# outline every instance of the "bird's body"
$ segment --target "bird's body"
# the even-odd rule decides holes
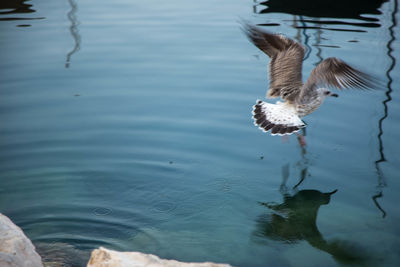
[[[313,112],[322,104],[326,97],[331,96],[335,97],[339,96],[324,87],[335,87],[339,89],[352,88],[359,88],[364,89],[372,87],[372,81],[371,77],[353,68],[338,58],[328,58],[322,61],[317,67],[313,69],[309,77],[304,84],[302,80],[302,63],[304,56],[305,50],[302,45],[282,35],[269,33],[249,24],[244,24],[244,31],[251,42],[271,58],[269,68],[269,88],[267,92],[267,98],[281,98],[283,102],[279,101],[275,104],[268,103],[260,100],[253,106],[253,118],[257,126],[265,131],[271,130],[271,134],[285,135],[294,133],[305,127],[305,123],[300,118],[305,116]]]
[[[325,98],[322,94],[318,92],[318,90],[314,92],[312,94],[297,100],[299,101],[293,103],[295,107],[297,114],[301,117],[303,117],[315,111],[323,102]]]

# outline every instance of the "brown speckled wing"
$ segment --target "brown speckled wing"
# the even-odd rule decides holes
[[[282,35],[270,33],[259,28],[248,24],[244,24],[243,29],[250,41],[271,58],[270,65],[270,71],[269,75],[270,79],[270,85],[267,93],[267,97],[282,97],[282,99],[292,101],[299,95],[300,89],[303,85],[302,80],[302,63],[304,56],[304,48],[298,43]]]
[[[354,68],[349,65],[343,61],[337,58],[332,57],[324,60],[316,67],[314,68],[304,86],[301,93],[302,95],[306,94],[318,86],[323,86],[332,87],[340,89],[347,89],[351,88],[366,89],[373,88],[375,83],[374,79],[373,77]]]

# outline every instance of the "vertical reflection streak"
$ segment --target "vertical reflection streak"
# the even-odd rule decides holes
[[[378,122],[378,126],[379,132],[377,137],[379,146],[379,152],[380,158],[374,162],[378,177],[377,193],[371,198],[376,206],[382,213],[383,219],[386,215],[386,212],[384,210],[376,200],[384,195],[382,191],[386,184],[382,171],[380,167],[380,163],[387,161],[384,154],[384,147],[382,139],[383,133],[383,124],[384,120],[388,117],[388,104],[392,99],[391,95],[392,91],[392,86],[393,80],[391,76],[391,73],[394,68],[396,64],[396,60],[392,53],[393,52],[392,43],[396,40],[394,32],[394,28],[397,26],[397,22],[396,17],[398,8],[398,4],[397,0],[394,0],[394,8],[391,17],[392,23],[389,29],[390,40],[388,42],[386,46],[387,50],[387,54],[391,62],[391,64],[386,72],[387,80],[388,78],[387,87],[387,91],[385,92],[386,98],[382,103],[384,108],[384,114]]]
[[[309,37],[306,33],[306,29],[307,27],[305,23],[302,15],[299,16],[301,22],[303,25],[303,29],[302,34],[304,37],[304,44],[307,48],[307,50],[303,60],[304,61],[309,58],[312,49],[310,45],[308,44],[309,42]]]
[[[78,8],[76,3],[72,0],[68,0],[69,4],[70,4],[71,8],[67,15],[68,19],[71,23],[70,28],[70,32],[74,40],[74,46],[72,50],[67,54],[65,67],[69,69],[71,57],[74,53],[80,49],[80,40],[81,42],[80,36],[78,31],[78,27],[79,23],[77,19],[76,13]]]
[[[319,60],[318,62],[314,64],[316,66],[320,64],[323,60],[322,55],[322,50],[320,46],[321,42],[321,36],[323,32],[322,32],[321,28],[320,28],[316,30],[316,37],[315,35],[316,43],[316,47],[317,51],[316,55]],[[317,21],[319,21],[319,18],[317,18]]]

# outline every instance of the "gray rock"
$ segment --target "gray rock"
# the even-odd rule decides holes
[[[149,267],[231,267],[227,264],[218,264],[209,262],[199,263],[186,263],[173,260],[169,260],[161,259],[154,255],[137,252],[119,252],[106,249],[101,247],[92,251],[91,257],[86,267],[140,267],[144,266]]]
[[[0,213],[0,267],[42,267],[41,257],[36,253],[35,248],[32,243],[25,235],[21,229],[17,226],[7,217]]]

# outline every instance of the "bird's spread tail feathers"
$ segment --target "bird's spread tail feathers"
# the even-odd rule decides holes
[[[295,108],[284,103],[278,102],[274,104],[267,103],[257,99],[257,103],[253,107],[253,117],[255,125],[259,127],[262,130],[266,132],[270,130],[272,135],[289,135],[293,133],[298,131],[306,126],[296,113]]]

